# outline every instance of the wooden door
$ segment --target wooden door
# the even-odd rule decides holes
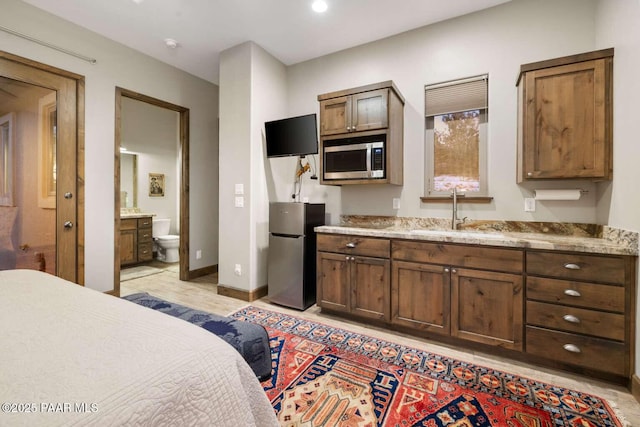
[[[451,304],[450,293],[450,274],[449,269],[439,265],[398,261],[394,261],[391,286],[391,323],[422,331],[427,331],[443,335],[450,335],[450,310]]]
[[[339,254],[323,252],[318,252],[317,257],[317,305],[323,308],[338,311],[349,312],[350,302],[350,284],[351,280],[350,269],[350,256]]]
[[[352,270],[351,275],[352,280],[351,307],[351,312],[360,316],[370,318],[388,321],[390,317],[390,261],[387,259],[357,256],[359,257],[352,257],[350,266]]]
[[[609,174],[609,154],[607,150],[610,129],[607,124],[607,105],[609,101],[608,78],[608,59],[599,59],[572,64],[548,68],[527,72],[525,77],[524,128],[523,134],[524,178],[528,179],[569,178],[607,178]]]
[[[349,96],[345,96],[326,100],[320,102],[320,134],[321,136],[341,134],[351,131],[351,101]]]
[[[370,91],[352,95],[352,102],[351,131],[362,131],[387,128],[388,124],[388,89],[380,89],[378,90]]]
[[[81,251],[83,238],[82,211],[80,207],[83,199],[82,188],[78,185],[83,181],[82,160],[78,158],[78,151],[82,149],[78,137],[83,131],[77,120],[82,118],[83,110],[79,115],[78,106],[82,104],[83,82],[81,77],[73,74],[6,53],[0,51],[0,76],[25,84],[47,89],[56,95],[53,107],[47,105],[47,117],[42,118],[50,121],[47,129],[52,129],[49,148],[49,163],[43,162],[29,165],[34,174],[40,170],[39,181],[45,180],[44,176],[53,176],[53,183],[44,196],[52,200],[33,208],[55,212],[52,231],[54,238],[54,253],[45,263],[50,266],[55,265],[53,273],[67,280],[83,283],[83,276],[78,258],[83,255]],[[29,249],[30,245],[18,235],[19,246]],[[26,198],[22,206],[17,206],[21,215],[26,215]],[[34,134],[43,133],[43,129],[38,129]]]
[[[522,350],[524,320],[523,315],[523,297],[522,276],[512,274],[453,268],[451,272],[451,282],[452,288],[451,335],[459,338],[515,350]]]

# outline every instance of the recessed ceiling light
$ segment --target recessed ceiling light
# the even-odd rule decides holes
[[[173,49],[177,48],[179,44],[178,43],[176,40],[169,38],[168,38],[164,40],[164,41],[167,47]]]
[[[322,13],[326,11],[328,7],[327,3],[323,0],[315,0],[312,4],[312,8],[314,11],[318,13]]]
[[[133,2],[137,4],[141,4],[144,0],[132,0]]]

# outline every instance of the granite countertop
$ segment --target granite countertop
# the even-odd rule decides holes
[[[396,220],[389,223],[382,221],[361,221],[362,217],[350,217],[342,221],[342,225],[315,227],[317,233],[346,234],[361,236],[458,243],[517,248],[529,248],[549,250],[570,251],[600,254],[625,255],[638,255],[638,233],[616,229],[605,226],[585,227],[581,224],[577,227],[562,225],[562,234],[552,233],[558,228],[547,224],[539,228],[518,224],[514,226],[505,222],[493,222],[489,228],[486,221],[468,224],[465,228],[458,230],[446,229],[440,222],[426,224],[422,220],[420,225],[414,221]]]
[[[120,218],[123,219],[132,219],[148,217],[154,217],[155,215],[156,214],[149,213],[145,213],[140,211],[139,208],[121,208],[120,213]]]

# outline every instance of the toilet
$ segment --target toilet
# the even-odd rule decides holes
[[[157,260],[168,263],[174,263],[179,261],[179,235],[169,235],[171,220],[170,218],[155,218],[152,220],[153,224],[152,233],[154,245],[154,251],[157,246]]]

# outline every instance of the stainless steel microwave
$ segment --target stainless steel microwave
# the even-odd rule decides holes
[[[328,146],[324,147],[323,152],[323,159],[324,179],[381,179],[386,177],[385,168],[385,145],[384,141],[375,141],[371,142],[366,142]]]

